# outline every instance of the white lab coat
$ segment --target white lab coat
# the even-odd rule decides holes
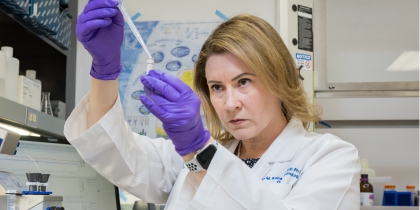
[[[301,122],[296,119],[292,119],[252,169],[245,164],[233,154],[239,140],[231,141],[225,145],[220,145],[207,171],[206,175],[200,185],[184,164],[183,159],[177,154],[171,141],[160,138],[152,139],[132,132],[129,125],[125,122],[119,97],[111,109],[93,126],[87,130],[88,94],[74,110],[66,122],[64,132],[68,140],[77,150],[85,161],[103,176],[117,186],[150,203],[166,203],[166,209],[172,210],[185,209],[195,209],[199,210],[212,209],[244,209],[261,210],[266,209],[293,210],[330,210],[334,209],[347,210],[359,209],[360,202],[359,191],[359,180],[360,166],[357,149],[352,145],[330,134],[323,135],[306,131]]]

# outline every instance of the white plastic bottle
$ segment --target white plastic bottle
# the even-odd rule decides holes
[[[5,97],[10,100],[15,101],[16,101],[17,97],[17,86],[19,71],[19,60],[13,57],[13,48],[4,46],[5,47],[1,47],[1,51],[2,51],[6,54],[7,66],[5,81]]]
[[[369,167],[369,163],[368,159],[360,159],[361,163],[361,174],[368,174],[369,177],[375,177],[376,175],[376,174],[375,170],[374,170],[370,168]]]
[[[36,78],[36,71],[34,70],[26,70],[26,74],[25,76],[30,79],[41,85],[42,85],[41,81],[37,79]]]
[[[5,80],[7,68],[7,58],[6,54],[2,51],[0,51],[0,97],[5,97]]]

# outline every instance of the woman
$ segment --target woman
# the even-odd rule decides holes
[[[123,36],[123,19],[115,1],[96,0],[88,3],[79,18],[76,28],[77,37],[93,57],[91,73],[92,79],[91,91],[74,110],[65,125],[65,135],[87,163],[115,185],[150,203],[166,203],[166,209],[359,209],[359,184],[358,179],[360,168],[356,147],[330,134],[322,135],[304,130],[308,123],[320,120],[316,109],[309,104],[303,90],[292,58],[277,32],[266,21],[251,15],[238,15],[218,26],[204,44],[195,67],[194,85],[198,96],[185,84],[173,76],[154,70],[141,78],[146,94],[141,96],[142,103],[157,117],[162,121],[165,130],[171,140],[153,139],[133,133],[124,119],[119,97],[117,76],[121,70],[120,52]],[[200,116],[200,100],[204,111],[209,131],[203,126]]]

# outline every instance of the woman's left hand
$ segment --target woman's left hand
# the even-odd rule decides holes
[[[192,90],[188,85],[183,82],[178,78],[171,75],[153,70],[151,70],[148,75],[142,76],[140,79],[145,88],[146,95],[140,96],[140,99],[149,111],[162,121],[164,130],[170,138],[175,146],[176,151],[182,156],[184,156],[199,149],[210,139],[210,132],[204,128],[200,114],[200,99]]]

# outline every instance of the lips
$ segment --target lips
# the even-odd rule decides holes
[[[245,121],[247,120],[244,119],[235,119],[231,120],[228,122],[235,125],[240,124]]]

